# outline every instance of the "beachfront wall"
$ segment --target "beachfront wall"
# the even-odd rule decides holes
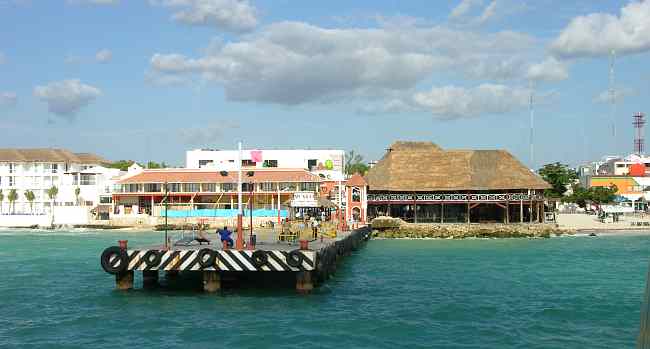
[[[416,223],[531,223],[544,221],[544,189],[550,188],[549,184],[533,173],[506,151],[500,150],[444,150],[431,142],[396,142],[389,147],[387,153],[368,173],[366,180],[368,184],[367,207],[369,220],[382,216],[388,216]]]

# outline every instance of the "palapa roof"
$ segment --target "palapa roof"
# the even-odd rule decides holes
[[[158,169],[146,169],[132,176],[124,177],[118,184],[166,183],[235,183],[239,180],[237,171],[227,171],[226,176],[222,176],[221,171],[214,170]],[[281,182],[321,182],[320,177],[305,170],[299,169],[283,170],[285,169],[269,170],[256,169],[248,171],[243,169],[242,178],[242,183]],[[253,177],[246,176],[249,171],[253,171]]]
[[[48,148],[0,148],[0,162],[61,162],[87,164],[94,164],[107,163],[108,161],[94,154],[88,153],[74,153],[64,149]]]
[[[385,155],[374,167],[370,169],[366,177],[370,191],[381,191],[420,192],[426,191],[491,190],[526,189],[547,189],[551,186],[537,175],[532,172],[507,151],[503,150],[444,150],[430,142],[397,142],[392,144]]]

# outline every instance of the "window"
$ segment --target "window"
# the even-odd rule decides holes
[[[51,169],[51,173],[57,173],[58,171],[58,164],[52,164]]]
[[[162,186],[161,184],[157,183],[148,183],[144,185],[144,191],[147,192],[161,192]]]
[[[187,192],[199,192],[200,190],[200,185],[197,183],[188,183],[184,184],[184,191]]]
[[[276,183],[270,183],[266,182],[264,183],[260,183],[260,189],[261,191],[270,192],[276,191],[277,185],[276,187]]]
[[[314,182],[301,182],[300,185],[300,191],[315,191],[317,190],[317,186],[318,184]]]
[[[141,187],[141,185],[139,184],[125,184],[124,187],[124,192],[131,193],[139,192]]]
[[[100,197],[100,203],[103,204],[108,204],[112,203],[112,197],[110,196],[104,196]]]
[[[168,191],[171,192],[181,192],[181,184],[179,183],[169,183],[168,186]]]
[[[619,168],[624,168],[625,166],[625,164],[616,164],[616,167]]]
[[[207,166],[208,164],[212,164],[214,162],[211,160],[199,160],[199,168],[201,168]]]
[[[355,202],[360,202],[361,200],[360,190],[358,187],[354,187],[352,190],[352,201]]]
[[[272,168],[278,167],[278,160],[264,160],[263,165],[263,167],[267,167]]]
[[[202,185],[202,191],[205,192],[216,192],[216,184],[214,183],[205,183],[203,184]]]
[[[242,183],[242,192],[249,192],[254,191],[255,184],[253,183]]]
[[[9,177],[8,178],[8,183],[9,187],[11,187],[15,186],[15,177],[11,176]]]
[[[234,183],[222,183],[221,185],[222,191],[227,192],[232,192],[237,190],[236,184]]]
[[[309,170],[313,170],[317,165],[317,159],[309,159],[307,163],[307,167]]]
[[[244,167],[255,167],[256,165],[256,163],[254,161],[250,160],[242,160],[242,162],[241,166]]]
[[[284,183],[279,183],[280,187],[280,191],[296,191],[297,189],[296,183],[286,182],[282,182]]]
[[[9,173],[15,173],[16,164],[12,163],[9,163]]]
[[[80,184],[83,185],[95,185],[96,183],[96,181],[95,174],[81,174],[80,177]]]
[[[94,202],[92,201],[85,201],[85,206],[93,206],[94,204]]]

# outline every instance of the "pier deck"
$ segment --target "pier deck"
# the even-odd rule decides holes
[[[211,242],[210,244],[194,242],[188,245],[177,245],[173,243],[167,248],[163,245],[148,246],[140,248],[122,248],[115,246],[107,248],[102,255],[101,264],[105,271],[116,276],[117,289],[133,289],[133,271],[142,271],[145,286],[157,282],[159,271],[174,272],[204,272],[204,291],[213,292],[220,288],[220,277],[222,273],[263,272],[292,272],[296,274],[296,288],[299,292],[308,293],[313,288],[314,280],[317,284],[325,281],[335,269],[337,260],[351,251],[359,248],[362,242],[369,238],[370,229],[365,227],[353,231],[339,233],[336,238],[321,237],[309,242],[307,248],[302,248],[296,243],[277,241],[277,237],[270,234],[262,235],[254,249],[245,249],[239,250],[231,248],[224,249],[217,234],[204,234]]]

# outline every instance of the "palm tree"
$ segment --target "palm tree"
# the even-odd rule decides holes
[[[18,198],[18,195],[16,189],[11,189],[8,195],[8,199],[10,203],[11,213],[14,214],[15,212],[15,202]]]
[[[3,213],[2,206],[4,198],[4,194],[0,188],[0,214],[2,214]]]
[[[28,200],[30,207],[30,211],[33,215],[33,202],[35,198],[35,194],[30,190],[26,190],[24,194],[26,199]]]
[[[52,211],[51,220],[51,226],[54,226],[54,205],[56,198],[58,194],[58,188],[54,185],[46,191],[48,196],[51,201],[51,213]]]
[[[74,192],[76,199],[76,204],[79,205],[80,205],[79,197],[80,195],[80,191],[81,193],[80,187],[76,187],[74,191]]]

